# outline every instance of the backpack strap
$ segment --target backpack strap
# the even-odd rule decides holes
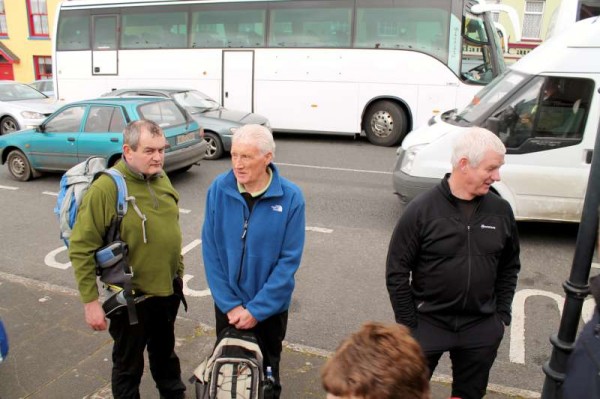
[[[113,237],[107,237],[107,242],[120,240],[120,226],[123,218],[127,211],[127,200],[128,196],[127,187],[123,174],[114,168],[110,168],[100,172],[111,177],[116,187],[116,198],[117,196],[116,207],[117,215],[116,219],[111,225],[109,229],[109,234]],[[123,272],[125,276],[123,289],[127,307],[130,325],[134,325],[138,323],[135,298],[132,283],[133,271],[127,259],[123,262]]]

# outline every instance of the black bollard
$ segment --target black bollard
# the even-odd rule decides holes
[[[562,399],[562,384],[564,380],[568,357],[573,349],[582,309],[583,302],[589,292],[588,280],[598,231],[598,216],[600,200],[600,126],[596,137],[594,151],[586,154],[586,159],[591,165],[587,188],[577,237],[576,246],[569,278],[563,285],[566,295],[564,307],[558,333],[550,337],[553,348],[550,360],[543,365],[543,372],[546,374],[541,399]]]

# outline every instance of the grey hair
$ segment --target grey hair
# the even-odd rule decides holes
[[[160,136],[164,136],[164,133],[162,129],[156,122],[150,120],[142,119],[141,120],[133,121],[128,124],[125,128],[123,132],[123,142],[128,145],[132,150],[136,151],[139,144],[140,136],[142,131],[145,130],[149,132],[153,137]]]
[[[451,159],[452,168],[457,168],[461,158],[466,158],[471,166],[475,167],[481,162],[486,152],[490,150],[502,155],[506,154],[506,149],[500,138],[487,129],[476,127],[472,127],[458,137],[454,143]]]
[[[269,153],[275,154],[275,144],[271,130],[259,124],[248,124],[242,126],[236,130],[232,138],[232,143],[239,142],[256,146],[262,155]]]

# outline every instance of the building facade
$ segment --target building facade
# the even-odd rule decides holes
[[[488,0],[488,2],[493,2],[502,4],[511,7],[517,11],[521,33],[521,40],[516,40],[513,27],[508,16],[504,13],[496,14],[495,18],[498,23],[505,28],[508,35],[509,49],[508,54],[506,58],[508,62],[513,62],[517,60],[539,45],[546,37],[554,12],[558,7],[561,0]]]
[[[14,80],[27,83],[34,80],[52,78],[52,46],[53,24],[56,9],[60,0],[0,0],[0,80]]]

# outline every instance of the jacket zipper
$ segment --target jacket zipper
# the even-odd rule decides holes
[[[246,246],[246,239],[248,227],[248,225],[250,214],[248,217],[244,219],[242,237],[241,235],[242,245],[242,251],[241,262],[240,266],[237,280],[238,284],[240,283],[241,279],[244,262]]]
[[[466,308],[467,300],[470,289],[470,284],[472,268],[471,244],[471,243],[471,224],[467,225],[467,246],[468,254],[467,252],[468,262],[468,273],[467,282],[464,301],[463,302],[463,310]]]

